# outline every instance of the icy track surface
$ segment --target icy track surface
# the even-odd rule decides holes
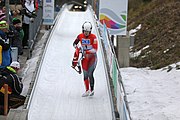
[[[74,49],[72,45],[73,42],[77,36],[81,31],[82,24],[86,21],[90,21],[93,23],[93,19],[91,12],[88,10],[85,12],[71,12],[65,9],[60,16],[54,29],[51,34],[50,40],[44,58],[39,74],[37,81],[36,87],[32,96],[32,100],[29,109],[28,120],[112,120],[112,113],[110,100],[108,92],[107,82],[104,68],[103,63],[101,51],[99,46],[98,55],[98,62],[97,67],[94,74],[95,80],[95,95],[92,97],[80,97],[85,90],[82,74],[80,75],[74,71],[71,67],[72,58],[73,58]],[[92,33],[98,35],[93,24],[93,28]]]

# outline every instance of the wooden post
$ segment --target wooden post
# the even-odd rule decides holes
[[[5,91],[4,94],[4,115],[7,116],[8,110],[8,85],[6,84],[4,84]]]

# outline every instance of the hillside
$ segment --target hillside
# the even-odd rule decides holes
[[[131,58],[130,61],[130,66],[137,67],[149,67],[152,69],[156,69],[161,68],[180,61],[180,6],[180,1],[178,0],[129,0],[128,17],[128,31],[135,28],[140,24],[141,24],[142,28],[136,33],[134,46],[131,51],[133,53],[138,52],[136,51],[143,50],[142,51],[140,55],[136,57]],[[141,50],[145,47],[147,49]]]

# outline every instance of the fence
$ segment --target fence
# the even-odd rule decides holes
[[[94,17],[96,21],[96,23],[99,28],[99,33],[102,37],[101,41],[104,51],[104,55],[106,60],[106,64],[109,76],[110,82],[109,81],[110,85],[112,83],[111,87],[113,96],[114,100],[113,98],[114,105],[114,109],[117,109],[118,115],[116,113],[116,118],[122,120],[131,120],[129,107],[128,106],[125,89],[123,84],[122,79],[120,72],[118,61],[116,56],[114,48],[110,39],[110,37],[109,33],[105,24],[101,27],[100,23],[94,11]],[[93,13],[93,10],[92,11]]]
[[[117,59],[114,49],[114,48],[110,40],[109,34],[107,28],[105,24],[104,24],[102,32],[103,41],[102,41],[103,43],[106,55],[105,56],[107,60],[107,65],[109,69],[110,78],[111,78],[113,85],[114,96],[116,100],[116,107],[120,116],[120,120],[130,120],[130,113],[126,97],[126,94],[124,86],[122,80],[121,76]]]
[[[40,6],[37,12],[37,16],[34,20],[34,22],[31,22],[29,26],[29,36],[28,43],[29,49],[29,53],[28,57],[32,56],[31,55],[32,50],[37,36],[38,32],[40,29],[42,22],[43,10],[44,9]]]

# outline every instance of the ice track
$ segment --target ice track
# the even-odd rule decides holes
[[[58,16],[57,21],[50,35],[48,45],[46,46],[44,56],[41,65],[40,65],[36,84],[32,94],[29,106],[28,120],[112,120],[112,113],[110,97],[109,95],[107,81],[105,73],[103,59],[100,46],[98,52],[98,62],[97,67],[94,74],[95,80],[95,95],[92,97],[80,97],[85,90],[82,73],[81,76],[71,68],[71,65],[74,49],[72,45],[73,42],[77,36],[81,31],[82,24],[86,21],[91,21],[93,24],[93,28],[92,32],[98,36],[91,11],[89,9],[85,12],[70,12],[65,8],[62,13]]]

